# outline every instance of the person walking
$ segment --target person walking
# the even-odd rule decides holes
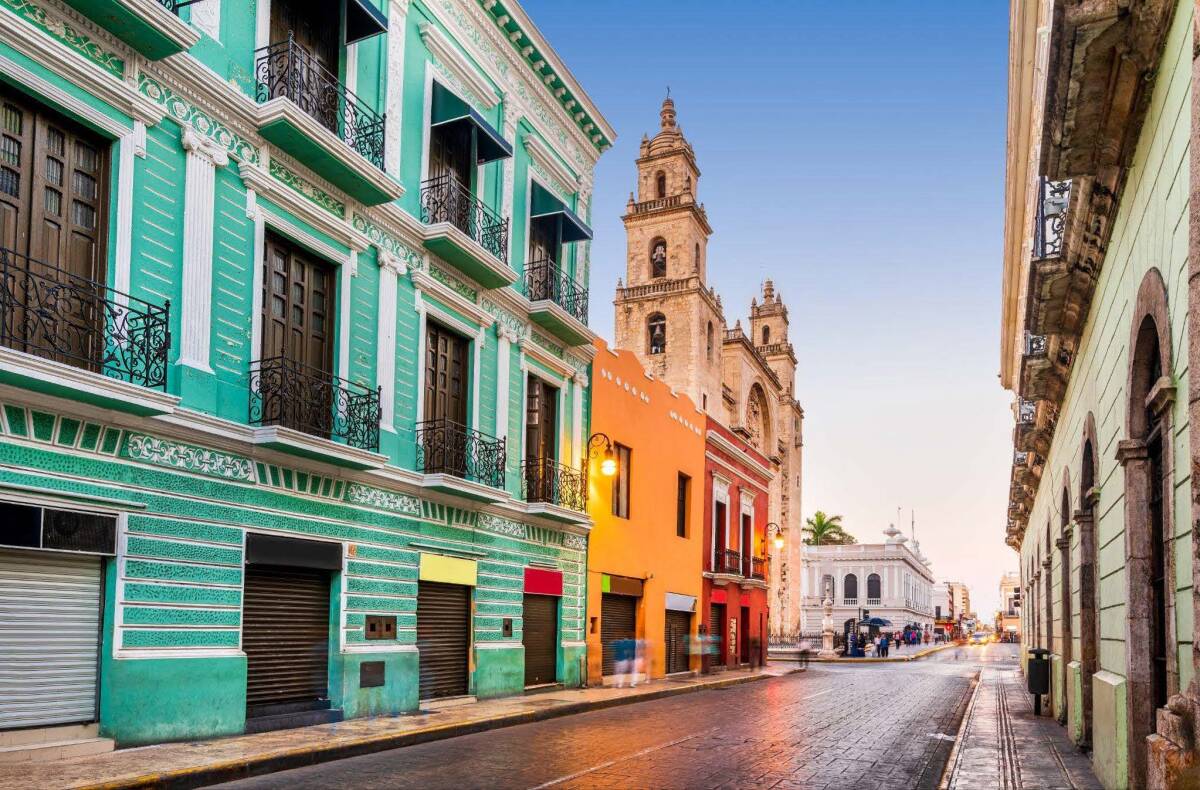
[[[886,658],[889,654],[890,645],[888,636],[884,634],[880,636],[881,644],[882,657]]]

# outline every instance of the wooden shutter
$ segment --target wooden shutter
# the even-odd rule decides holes
[[[611,675],[615,673],[615,642],[621,639],[634,639],[636,631],[636,614],[637,598],[603,593],[601,609],[602,675]]]
[[[332,372],[332,355],[334,283],[333,267],[277,236],[270,234],[266,236],[262,304],[262,359],[282,357],[326,373]]]
[[[468,694],[468,654],[470,647],[470,587],[459,585],[421,581],[418,586],[417,621],[417,640],[419,652],[419,696],[422,700]]]
[[[666,653],[666,670],[668,674],[687,671],[689,667],[689,651],[691,614],[687,612],[666,610],[664,642]]]
[[[525,452],[527,460],[557,461],[556,443],[557,435],[557,388],[551,386],[535,375],[530,374],[527,378],[526,421],[526,433]]]
[[[560,599],[553,596],[526,594],[523,599],[522,641],[525,655],[525,686],[556,682],[557,677],[558,608]]]
[[[247,715],[269,713],[269,705],[310,703],[319,708],[328,698],[328,670],[330,611],[330,576],[328,571],[308,568],[250,564],[245,569],[244,597],[243,648],[247,656]]]
[[[434,127],[431,131],[430,140],[429,177],[433,178],[444,175],[450,175],[467,190],[471,190],[473,169],[471,161],[472,134],[468,125],[464,123],[452,123]],[[449,217],[455,224],[459,224],[457,219]]]
[[[467,389],[468,377],[467,353],[468,341],[434,323],[429,321],[426,332],[426,360],[424,420],[447,420],[465,426],[467,419]]]

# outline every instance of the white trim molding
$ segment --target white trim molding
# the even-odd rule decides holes
[[[378,340],[376,382],[380,390],[381,429],[394,432],[396,347],[397,295],[399,277],[407,272],[407,268],[403,261],[384,250],[378,250],[377,260],[380,270],[378,301]]]
[[[572,192],[578,191],[580,184],[580,178],[563,163],[537,135],[531,133],[527,133],[522,136],[522,143],[534,162],[545,170],[553,177],[557,179]]]
[[[264,163],[261,167],[243,161],[237,169],[245,187],[272,201],[320,231],[351,248],[365,250],[371,243],[367,236],[353,228],[350,223],[336,218],[321,209],[269,174]],[[338,258],[345,257],[339,254]]]
[[[499,103],[500,98],[491,84],[445,34],[430,22],[421,22],[418,27],[421,39],[431,54],[449,71],[472,91],[487,109],[491,109]]]
[[[577,371],[574,367],[542,348],[529,338],[522,338],[518,344],[522,351],[529,357],[566,379],[574,376]]]
[[[12,377],[51,386],[57,389],[73,391],[94,401],[98,398],[108,401],[108,408],[119,408],[145,414],[161,415],[173,413],[180,402],[179,397],[62,363],[0,346],[0,370]]]
[[[182,145],[186,152],[185,179],[181,314],[180,319],[180,355],[177,363],[207,373],[213,372],[210,364],[213,238],[215,215],[215,168],[227,166],[229,159],[226,150],[188,127],[183,130]]]
[[[475,303],[446,286],[426,272],[414,268],[409,270],[409,275],[415,289],[428,294],[452,308],[462,313],[479,327],[486,328],[491,326],[495,321],[494,317]],[[468,329],[461,330],[473,336],[479,332],[477,328]]]

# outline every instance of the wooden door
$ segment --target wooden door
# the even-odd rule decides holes
[[[332,371],[334,276],[332,267],[279,237],[269,234],[266,238],[262,303],[262,341],[261,358],[265,360],[281,357],[327,375]]]
[[[472,140],[470,127],[464,123],[454,123],[436,126],[432,129],[430,141],[429,177],[433,178],[449,174],[469,193],[472,186]]]
[[[12,304],[3,316],[2,340],[7,345],[81,367],[95,369],[105,351],[104,312],[103,308],[105,271],[104,234],[107,222],[108,143],[90,132],[17,95],[0,91],[0,247],[10,252],[4,255],[3,273]],[[36,306],[37,321],[27,320],[26,305]]]
[[[301,0],[271,0],[271,43],[287,42],[290,33],[294,42],[303,52],[290,65],[296,72],[294,81],[279,79],[282,75],[273,75],[272,89],[279,88],[279,95],[286,95],[328,129],[337,132],[341,100],[334,87],[340,83],[339,63],[340,57],[339,27],[336,16],[337,5],[326,6]],[[295,95],[282,92],[290,84]]]
[[[467,421],[467,401],[468,369],[467,359],[468,341],[460,336],[430,321],[426,331],[426,357],[424,420],[446,420],[464,428]]]
[[[557,460],[556,446],[557,442],[557,399],[558,389],[531,374],[527,378],[526,428],[525,454],[527,460],[539,462],[553,462]]]

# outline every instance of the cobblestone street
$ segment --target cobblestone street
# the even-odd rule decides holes
[[[837,788],[846,787],[937,788],[972,690],[972,680],[982,666],[1014,664],[1015,650],[1005,644],[983,648],[950,649],[920,662],[868,665],[812,665],[809,671],[742,686],[703,692],[457,738],[246,780],[226,788],[323,788],[337,785],[364,788],[466,788],[482,786],[506,788],[567,788]]]

